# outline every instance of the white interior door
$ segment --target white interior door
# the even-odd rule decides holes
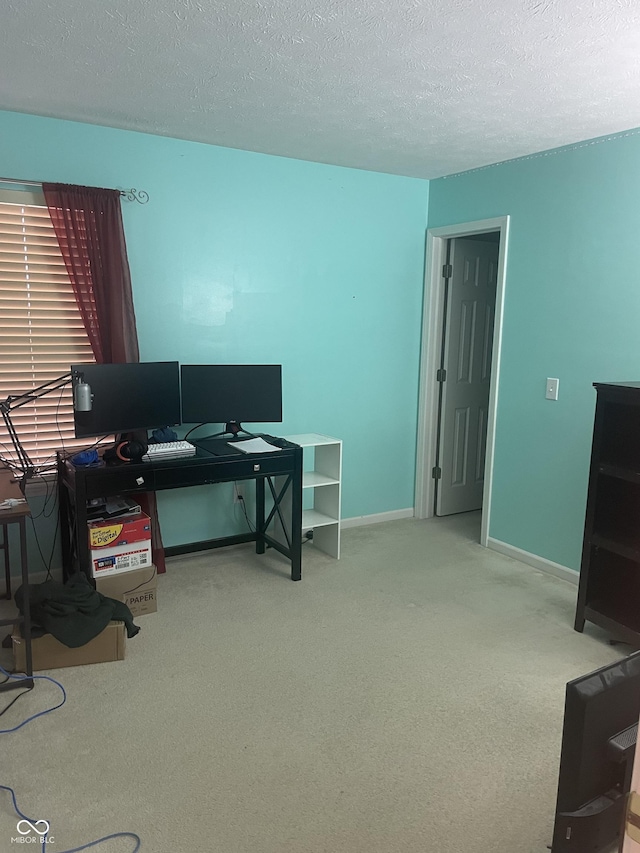
[[[436,515],[440,516],[481,509],[483,496],[487,421],[491,373],[491,362],[498,262],[498,243],[456,237],[450,241],[450,248],[444,335],[442,385],[437,466],[440,475],[436,485]]]

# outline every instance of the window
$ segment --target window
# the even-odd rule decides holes
[[[94,358],[82,321],[43,195],[17,191],[0,191],[0,401],[21,394],[68,373],[72,363],[93,362]],[[19,439],[35,465],[52,468],[56,448],[73,447],[87,443],[75,441],[71,389],[68,385],[12,411],[11,418]],[[15,461],[15,453],[4,423],[0,419],[0,455]]]

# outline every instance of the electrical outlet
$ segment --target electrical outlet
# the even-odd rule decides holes
[[[235,482],[233,489],[233,500],[234,504],[244,502],[244,483],[240,482]]]

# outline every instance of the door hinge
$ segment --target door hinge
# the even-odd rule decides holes
[[[432,470],[432,478],[435,479],[440,479],[442,475],[441,468],[437,466],[434,466]]]
[[[442,274],[444,278],[448,278],[452,276],[453,269],[451,264],[444,264]]]
[[[446,369],[442,368],[440,368],[439,370],[438,368],[436,375],[436,379],[438,382],[442,382],[446,381]]]

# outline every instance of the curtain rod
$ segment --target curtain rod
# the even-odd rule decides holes
[[[149,196],[147,192],[143,190],[138,190],[133,188],[126,190],[118,190],[120,196],[125,198],[129,201],[135,201],[141,204],[146,204],[149,200]],[[26,186],[42,187],[42,182],[40,182],[29,180],[22,180],[0,177],[0,183],[11,184],[16,184]]]

